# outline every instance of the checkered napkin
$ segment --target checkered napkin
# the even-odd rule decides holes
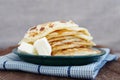
[[[12,53],[8,54],[9,55],[1,56],[0,59],[0,69],[7,70],[17,70],[29,72],[33,73],[42,74],[48,75],[59,76],[66,77],[79,78],[90,79],[94,79],[98,73],[100,69],[101,68],[102,68],[105,63],[109,61],[115,60],[116,58],[116,56],[108,53],[111,51],[107,48],[101,48],[106,51],[106,52],[107,53],[102,56],[101,57],[98,61],[99,62],[95,62],[90,64],[79,66],[50,66],[38,65],[30,63],[25,62],[21,60],[20,59],[16,54]]]

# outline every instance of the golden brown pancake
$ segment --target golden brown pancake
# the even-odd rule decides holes
[[[80,44],[84,44],[82,45],[88,44],[92,46],[93,45],[95,44],[91,41],[88,42],[87,40],[87,42],[81,39],[76,38],[76,40],[74,37],[73,39],[69,39],[63,40],[54,41],[50,42],[51,46],[53,47],[54,46],[67,44],[69,43],[70,45],[70,43],[73,44],[73,43]]]
[[[102,51],[96,50],[94,50],[90,48],[70,48],[68,49],[64,49],[52,52],[52,56],[75,56],[88,55],[98,54]]]
[[[67,42],[69,43],[65,43],[61,45],[53,46],[52,47],[52,51],[57,51],[58,50],[71,48],[78,47],[86,47],[87,46],[88,47],[89,46],[90,48],[91,44],[90,43],[86,43],[80,42],[82,43],[78,42]]]
[[[50,22],[43,24],[35,26],[29,29],[22,40],[18,43],[21,44],[21,42],[24,42],[33,43],[38,39],[45,37],[49,34],[55,31],[60,30],[65,30],[63,29],[70,31],[68,30],[72,31],[76,31],[82,33],[83,33],[88,36],[84,37],[88,39],[91,38],[90,34],[87,29],[80,27],[78,25],[71,21],[65,22],[64,23],[59,21],[54,21],[56,22]],[[49,37],[51,37],[50,35]]]
[[[87,35],[82,32],[71,30],[67,30],[63,29],[61,30],[57,30],[51,33],[46,36],[48,40],[49,39],[63,36],[72,36],[80,38],[87,40],[92,40],[92,37]]]

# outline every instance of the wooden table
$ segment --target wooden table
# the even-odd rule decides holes
[[[78,79],[69,78],[61,77],[57,77],[51,76],[41,75],[30,73],[19,71],[8,71],[0,70],[0,80],[76,80]],[[97,77],[96,76],[96,80],[120,80],[120,58],[116,61],[108,62],[100,71]],[[0,49],[0,55],[4,55],[9,53],[9,51],[10,53],[12,49],[16,47],[17,46],[14,46],[10,47],[6,49]],[[115,54],[115,52],[119,52],[120,54],[120,51],[112,51],[112,54]],[[100,47],[102,46],[97,46]],[[80,80],[79,78],[78,80]]]

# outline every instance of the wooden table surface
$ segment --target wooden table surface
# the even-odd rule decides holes
[[[50,76],[44,75],[40,75],[32,73],[25,72],[19,71],[8,71],[0,70],[0,80],[76,80],[78,79],[69,78],[61,77]],[[120,58],[116,61],[108,62],[100,71],[96,78],[96,80],[120,80]],[[6,49],[0,49],[0,55],[4,55],[9,53],[9,51],[10,53],[12,49],[16,47],[17,46],[14,46],[10,47]],[[119,52],[120,54],[120,51],[112,51],[112,54],[116,54],[114,53]],[[81,80],[79,78],[78,80]],[[100,47],[102,46],[97,46]]]

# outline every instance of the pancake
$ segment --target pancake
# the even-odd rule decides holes
[[[63,45],[67,43],[71,43],[72,44],[76,42],[78,42],[78,44],[83,43],[85,46],[85,42],[87,45],[89,43],[92,47],[92,45],[96,45],[91,41],[87,42],[81,39],[77,38],[73,38],[71,39],[61,40],[50,42],[51,46],[53,47],[57,45]]]
[[[93,38],[92,37],[85,34],[81,32],[70,30],[65,30],[61,29],[63,30],[57,30],[51,33],[46,36],[48,40],[49,39],[63,36],[74,36],[85,39],[86,40],[92,40]]]
[[[48,38],[49,42],[53,42],[62,40],[73,39],[74,37],[74,39],[78,37],[72,36],[59,36],[61,37],[56,37],[49,39]]]
[[[70,48],[68,49],[64,49],[52,52],[52,56],[75,56],[88,55],[95,54],[99,54],[101,52],[98,50],[94,50],[90,48]]]
[[[90,34],[87,29],[80,27],[78,25],[71,21],[65,22],[64,23],[60,21],[56,21],[54,22],[50,22],[43,24],[35,26],[29,29],[22,40],[18,43],[21,44],[21,42],[24,42],[33,43],[38,39],[42,38],[46,36],[52,32],[56,31],[57,30],[61,30],[65,29],[66,30],[70,30],[82,32],[86,35],[90,36]]]
[[[82,40],[77,38],[72,38],[72,39],[60,40],[51,42],[49,43],[53,46],[58,45],[63,45],[64,43],[77,42],[82,42]]]
[[[78,47],[82,47],[80,48],[86,47],[84,48],[89,47],[91,47],[91,43],[87,43],[83,42],[85,43],[81,42],[69,42],[65,43],[61,45],[52,46],[52,51],[57,51],[58,50],[71,48]]]

